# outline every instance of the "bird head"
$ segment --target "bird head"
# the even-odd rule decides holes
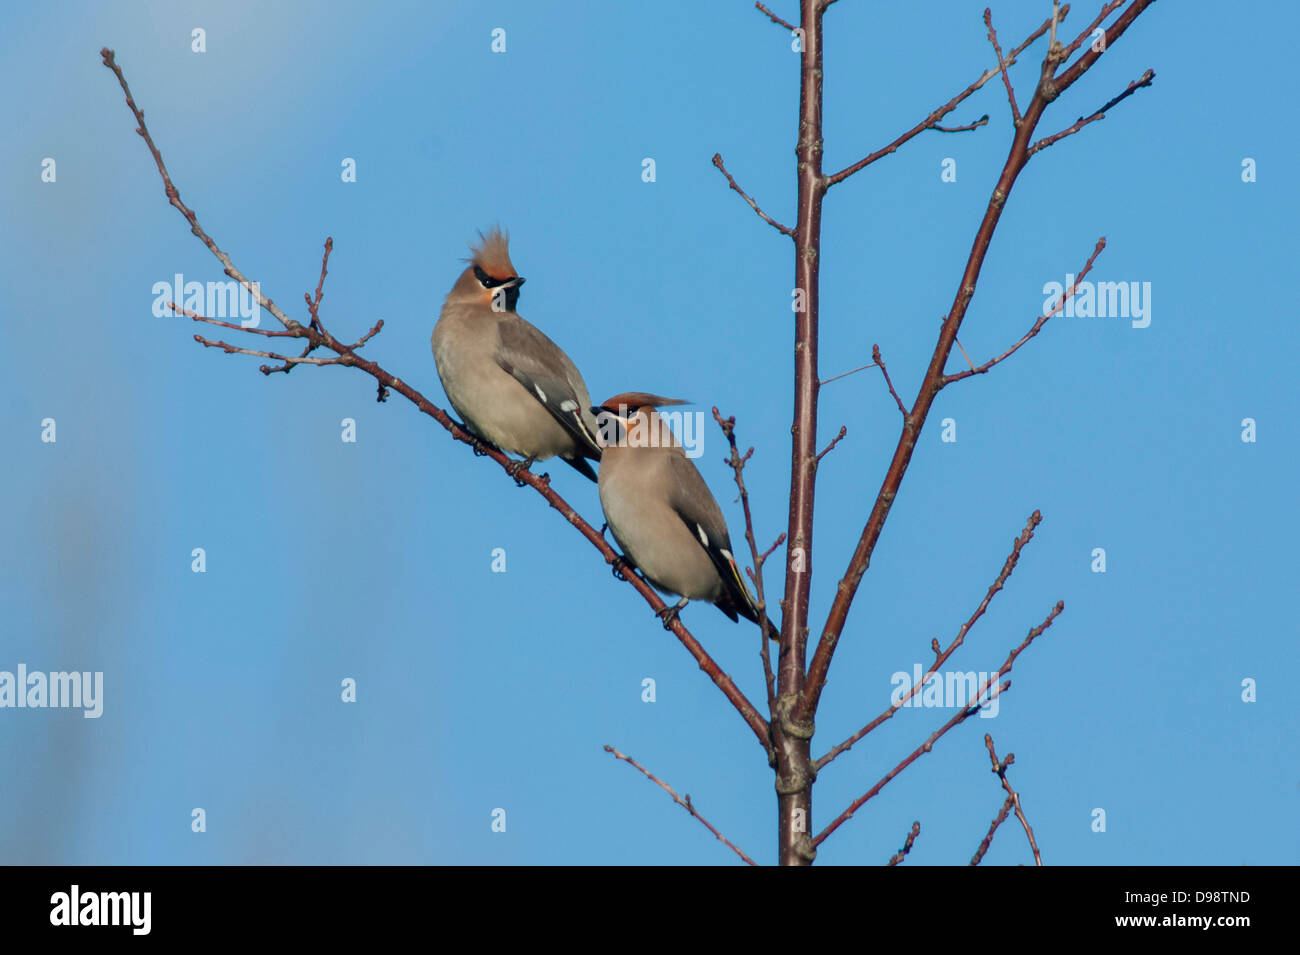
[[[669,398],[648,393],[628,392],[613,396],[591,410],[597,419],[599,441],[603,447],[645,447],[676,446],[678,442],[671,430],[654,409],[665,406],[688,404],[687,400]]]
[[[518,275],[509,257],[508,235],[494,225],[486,235],[480,232],[480,243],[472,247],[468,266],[456,282],[447,298],[447,304],[487,306],[495,311],[514,313],[524,279]]]

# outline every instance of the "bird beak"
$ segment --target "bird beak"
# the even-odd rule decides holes
[[[516,288],[521,286],[525,283],[526,279],[523,277],[516,276],[516,277],[504,283],[498,287],[505,288]]]

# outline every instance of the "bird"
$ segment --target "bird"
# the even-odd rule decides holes
[[[503,451],[524,457],[507,469],[519,484],[518,471],[556,455],[593,481],[598,480],[590,462],[601,458],[589,391],[574,362],[550,338],[515,312],[524,278],[519,276],[509,256],[508,234],[493,226],[471,249],[471,258],[446,297],[430,339],[439,378],[452,405],[473,435]]]
[[[737,565],[723,514],[702,476],[656,408],[689,403],[639,391],[619,394],[591,409],[598,421],[597,435],[603,447],[597,488],[606,522],[627,561],[660,591],[682,598],[676,605],[659,611],[667,630],[690,600],[709,600],[735,623],[741,616],[761,625],[762,617]],[[768,620],[769,633],[777,640],[780,630]]]

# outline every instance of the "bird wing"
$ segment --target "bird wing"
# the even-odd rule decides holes
[[[734,621],[736,611],[753,621],[759,621],[753,598],[743,580],[733,553],[725,520],[719,507],[698,470],[678,448],[669,458],[674,490],[670,499],[671,506],[706,552],[717,569],[733,609],[719,605]]]
[[[589,417],[591,400],[577,368],[565,353],[539,329],[522,319],[515,317],[498,323],[498,345],[495,356],[498,365],[520,383],[575,438],[587,457],[598,460],[602,454]]]

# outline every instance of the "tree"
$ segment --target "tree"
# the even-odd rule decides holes
[[[763,566],[783,543],[787,545],[779,656],[773,666],[766,633],[760,640],[766,691],[766,716],[741,691],[679,619],[671,622],[672,632],[737,711],[766,753],[776,779],[780,862],[784,864],[811,864],[821,843],[938,740],[978,711],[980,703],[1009,689],[1007,677],[1018,655],[1047,630],[1065,607],[1058,601],[957,713],[880,780],[813,834],[812,793],[818,771],[884,723],[923,688],[960,646],[1014,570],[1042,515],[1034,510],[981,602],[947,647],[932,643],[934,658],[923,679],[852,735],[814,759],[811,746],[820,698],[852,606],[937,395],[950,384],[985,373],[1015,353],[1063,309],[1106,245],[1101,238],[1072,282],[1015,343],[993,358],[952,373],[946,369],[977,287],[983,263],[1015,183],[1032,157],[1104,117],[1108,110],[1155,79],[1150,69],[1094,112],[1044,137],[1035,133],[1053,101],[1089,71],[1153,1],[1111,0],[1069,44],[1056,35],[1071,8],[1054,3],[1051,15],[1020,44],[1004,53],[988,9],[983,17],[997,64],[893,141],[834,174],[822,172],[823,16],[837,0],[802,0],[798,27],[758,3],[757,10],[791,33],[801,59],[797,146],[797,216],[793,228],[780,224],[740,187],[717,154],[712,160],[731,186],[767,224],[793,240],[795,255],[795,364],[789,507],[786,531],[764,552],[758,548],[743,472],[752,450],[740,453],[734,418],[713,413],[726,438],[745,516],[745,532],[760,609],[767,605]],[[809,656],[814,516],[817,466],[845,434],[844,428],[820,451],[817,442],[819,379],[818,351],[821,209],[827,191],[927,131],[951,134],[973,132],[988,124],[988,115],[966,125],[946,126],[940,122],[983,86],[1000,76],[1014,124],[1008,157],[994,185],[920,387],[910,406],[896,391],[879,348],[873,347],[872,360],[903,420],[882,484]],[[376,379],[379,402],[395,390],[442,426],[451,437],[485,454],[505,471],[513,462],[497,450],[483,449],[442,410],[400,378],[359,353],[382,329],[382,320],[351,344],[334,336],[319,316],[333,240],[326,240],[316,292],[306,294],[307,323],[291,318],[244,275],[201,226],[197,216],[181,199],[111,50],[103,49],[103,62],[116,76],[163,181],[167,197],[232,278],[281,323],[278,329],[248,328],[169,303],[174,310],[198,322],[269,339],[264,350],[194,335],[200,345],[267,359],[263,374],[288,373],[300,364],[352,366]],[[619,556],[600,533],[551,487],[547,477],[525,469],[515,472],[617,568]],[[985,736],[991,763],[1008,796],[973,862],[978,862],[1001,821],[1014,809],[1038,858],[1038,848],[1006,771],[1014,757],[998,758],[992,738]],[[1007,68],[1045,35],[1048,44],[1034,89],[1022,113]],[[656,612],[666,608],[663,599],[636,573],[622,576]],[[703,822],[688,796],[684,799],[630,757],[608,746],[608,751],[638,768]],[[915,824],[895,861],[900,861],[920,831]],[[297,339],[302,351],[283,350],[275,339]]]

